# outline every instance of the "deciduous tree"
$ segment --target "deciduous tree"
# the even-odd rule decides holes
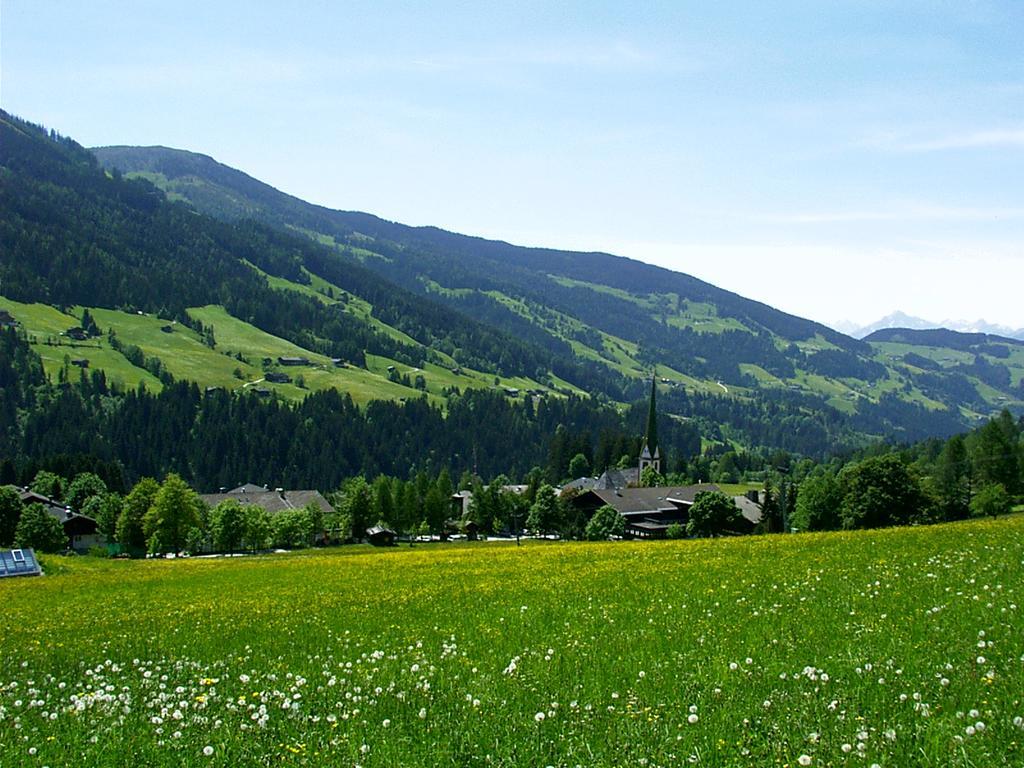
[[[990,484],[985,486],[975,495],[970,504],[971,514],[976,517],[988,516],[995,518],[1000,515],[1009,514],[1012,508],[1012,499],[1004,487],[1000,484]]]
[[[698,493],[690,509],[687,530],[688,535],[696,537],[716,536],[739,530],[743,520],[741,513],[732,499],[723,493],[715,491]]]
[[[604,505],[595,511],[585,528],[585,535],[588,540],[595,541],[606,541],[614,536],[621,537],[625,532],[625,519],[615,508],[609,505]]]
[[[844,497],[835,474],[828,472],[819,475],[808,477],[800,484],[794,513],[790,521],[791,527],[801,531],[835,530],[841,528],[842,520],[840,513]]]
[[[149,549],[152,553],[180,552],[184,548],[190,529],[200,525],[200,501],[197,495],[177,474],[172,473],[167,475],[154,499],[153,503],[143,519],[143,525]]]
[[[42,504],[35,503],[27,505],[21,515],[15,534],[15,546],[25,548],[32,548],[42,552],[52,553],[64,551],[68,545],[68,539],[59,520],[46,512]]]
[[[232,499],[227,499],[215,505],[210,514],[210,531],[214,548],[219,551],[231,553],[240,548],[246,531],[246,521],[245,510],[238,500]]]
[[[845,468],[839,475],[839,483],[843,493],[841,512],[842,526],[847,529],[868,528],[905,524],[925,517],[928,510],[928,501],[917,478],[898,455],[889,454],[869,458]]]
[[[124,500],[115,531],[117,541],[124,547],[136,552],[146,550],[146,536],[143,524],[144,517],[152,505],[160,489],[159,485],[155,479],[146,477],[140,480],[132,489]]]

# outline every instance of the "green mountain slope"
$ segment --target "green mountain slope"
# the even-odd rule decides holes
[[[178,397],[201,409],[206,386],[239,393],[267,390],[273,407],[329,408],[334,390],[347,394],[355,408],[366,409],[365,440],[391,446],[390,454],[355,448],[347,467],[405,466],[418,449],[383,440],[374,401],[408,406],[406,431],[446,418],[444,440],[418,433],[421,453],[430,442],[433,463],[455,453],[501,470],[502,455],[515,453],[521,467],[549,460],[555,478],[576,451],[616,461],[632,452],[630,433],[642,429],[635,403],[644,400],[652,373],[658,378],[664,445],[677,459],[692,457],[703,445],[717,451],[747,447],[820,455],[882,436],[906,440],[952,432],[999,405],[1020,408],[1020,376],[1011,359],[988,353],[961,361],[979,370],[927,370],[917,358],[901,359],[875,343],[861,342],[694,279],[608,254],[576,254],[515,246],[310,206],[204,157],[167,150],[100,150],[110,169],[72,141],[0,112],[0,308],[10,312],[54,383],[103,375],[116,391],[91,383],[99,398],[139,389],[162,394],[177,419]],[[474,442],[485,426],[472,412],[477,406],[523,426],[533,444],[518,447],[493,428],[492,454],[484,458]],[[52,423],[29,430],[25,412],[3,417],[28,456],[58,447]],[[170,438],[135,469],[155,472],[173,455],[175,441]],[[122,457],[139,448],[110,435],[108,455]],[[558,433],[556,413],[573,413],[575,433]],[[87,309],[94,334],[78,340],[67,331],[85,322]],[[118,406],[92,404],[101,423]],[[198,394],[182,395],[180,382],[196,382]],[[545,460],[540,435],[548,435],[552,455]],[[281,356],[306,358],[298,367],[283,364]],[[365,417],[348,413],[352,425]]]
[[[329,244],[339,256],[358,263],[406,289],[441,302],[488,325],[563,357],[568,353],[623,380],[620,389],[625,400],[640,397],[644,379],[655,369],[667,392],[665,407],[684,413],[685,399],[674,394],[714,393],[732,398],[766,398],[783,409],[826,408],[844,416],[856,432],[912,438],[953,431],[1000,406],[1024,411],[1024,396],[1016,390],[1020,379],[1013,371],[980,377],[943,369],[923,373],[875,344],[858,341],[819,324],[786,314],[686,275],[603,253],[577,253],[522,247],[460,235],[429,227],[409,227],[363,213],[335,211],[301,201],[203,155],[164,148],[109,147],[92,150],[105,167],[153,181],[172,198],[183,200],[203,212],[230,222],[249,218]],[[992,359],[993,366],[1006,367],[1005,360]]]

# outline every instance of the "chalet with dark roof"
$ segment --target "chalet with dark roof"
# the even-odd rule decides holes
[[[70,508],[43,495],[27,489],[19,489],[19,496],[25,505],[36,503],[41,504],[49,515],[60,521],[67,539],[67,548],[76,552],[83,553],[96,546],[105,546],[107,542],[106,538],[98,529],[98,522],[90,517],[76,512]]]
[[[369,543],[375,546],[391,546],[395,545],[397,538],[396,532],[388,528],[379,525],[375,525],[366,530],[366,536]]]
[[[717,485],[705,483],[687,486],[610,489],[592,489],[579,494],[569,502],[589,518],[599,508],[606,505],[613,507],[626,519],[626,536],[640,538],[664,538],[669,527],[674,524],[685,526],[689,519],[689,511],[699,494],[706,492],[721,492]],[[746,522],[739,533],[749,532],[760,519],[760,506],[745,496],[740,496],[733,499]]]

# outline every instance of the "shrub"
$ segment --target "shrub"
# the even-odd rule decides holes
[[[15,543],[17,547],[34,549],[43,552],[55,553],[67,549],[68,541],[60,521],[48,513],[41,504],[35,503],[27,506],[23,511],[15,533]]]
[[[625,520],[615,508],[609,505],[605,505],[597,509],[586,526],[585,535],[588,540],[595,541],[604,541],[609,539],[613,536],[623,536],[625,529]]]
[[[1001,514],[1009,514],[1012,508],[1012,500],[1003,485],[997,483],[984,486],[974,497],[970,503],[971,516],[978,517],[990,516],[994,518]]]

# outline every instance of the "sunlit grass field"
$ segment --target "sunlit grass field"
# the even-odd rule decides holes
[[[467,543],[376,551],[360,548],[247,558],[137,562],[46,558],[49,576],[0,582],[4,619],[0,647],[0,765],[244,765],[799,766],[1024,766],[1024,517],[1006,519],[902,530],[709,541],[582,544]]]

